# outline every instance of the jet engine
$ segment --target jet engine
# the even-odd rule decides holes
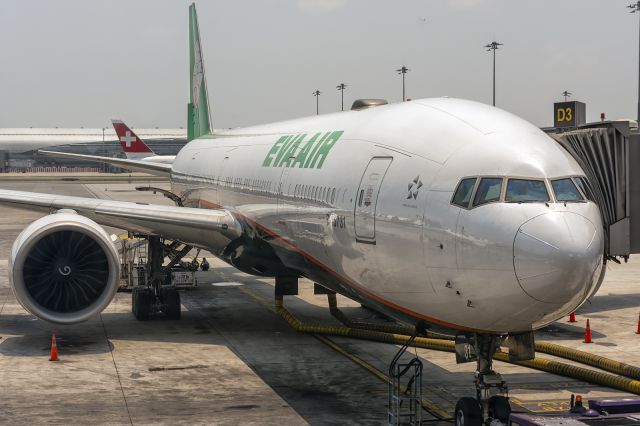
[[[10,281],[16,297],[23,307],[37,317],[57,324],[71,324],[84,321],[105,309],[115,295],[119,279],[119,257],[114,245],[103,228],[92,220],[79,215],[75,211],[66,209],[37,220],[24,229],[13,244],[9,262]]]

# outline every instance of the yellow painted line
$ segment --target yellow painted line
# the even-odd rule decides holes
[[[570,407],[570,403],[568,399],[540,400],[524,401],[514,397],[510,397],[510,401],[531,412],[536,413],[565,412],[564,413],[569,411]]]
[[[313,333],[309,333],[314,337],[361,367],[382,381],[388,384],[390,380],[388,376],[371,364],[359,357],[349,352],[328,337]],[[438,419],[448,421],[452,420],[451,416],[445,409],[433,402],[423,398],[420,403],[424,409]],[[277,313],[276,307],[251,291],[246,287],[238,287],[239,290],[250,297],[257,302],[273,312]]]
[[[388,384],[390,381],[389,377],[374,366],[353,354],[350,353],[330,339],[325,336],[313,334],[314,337],[363,368],[375,376],[382,381]],[[425,410],[438,419],[446,421],[453,420],[450,414],[440,406],[433,402],[423,398],[421,401],[421,405]],[[400,390],[404,393],[404,388]]]

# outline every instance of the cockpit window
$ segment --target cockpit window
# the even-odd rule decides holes
[[[568,201],[582,201],[584,200],[582,196],[571,178],[567,178],[563,179],[553,180],[551,182],[557,201],[563,202]]]
[[[574,178],[576,184],[589,201],[595,201],[595,198],[592,191],[590,186],[586,178],[581,176],[579,176]]]
[[[503,179],[501,178],[482,178],[479,185],[474,198],[473,206],[476,206],[492,202],[500,201],[502,183]]]
[[[459,184],[455,192],[452,202],[454,204],[466,208],[468,207],[469,203],[473,190],[477,178],[468,178],[462,180]]]
[[[508,202],[546,202],[550,200],[548,192],[544,181],[537,180],[515,179],[509,179],[506,190],[505,201]]]

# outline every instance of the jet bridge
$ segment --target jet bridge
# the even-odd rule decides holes
[[[555,129],[549,134],[575,158],[586,173],[594,201],[599,205],[605,227],[605,256],[610,259],[621,256],[626,260],[630,254],[640,253],[640,133],[635,122],[625,121],[609,121],[582,125],[569,130]]]

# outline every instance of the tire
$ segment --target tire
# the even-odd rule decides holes
[[[144,321],[148,320],[150,316],[152,307],[153,299],[152,295],[149,289],[143,288],[139,288],[137,292],[136,292],[134,308],[134,313],[137,320]]]
[[[467,397],[462,397],[457,403],[455,409],[454,421],[456,426],[482,426],[483,422],[480,406],[475,398]]]
[[[173,320],[177,320],[181,318],[181,313],[180,292],[173,288],[163,290],[163,301],[165,308],[165,313],[169,319]]]
[[[490,397],[488,401],[488,414],[490,418],[500,420],[502,423],[507,424],[511,413],[511,408],[508,400],[509,399],[503,396],[498,395]]]

